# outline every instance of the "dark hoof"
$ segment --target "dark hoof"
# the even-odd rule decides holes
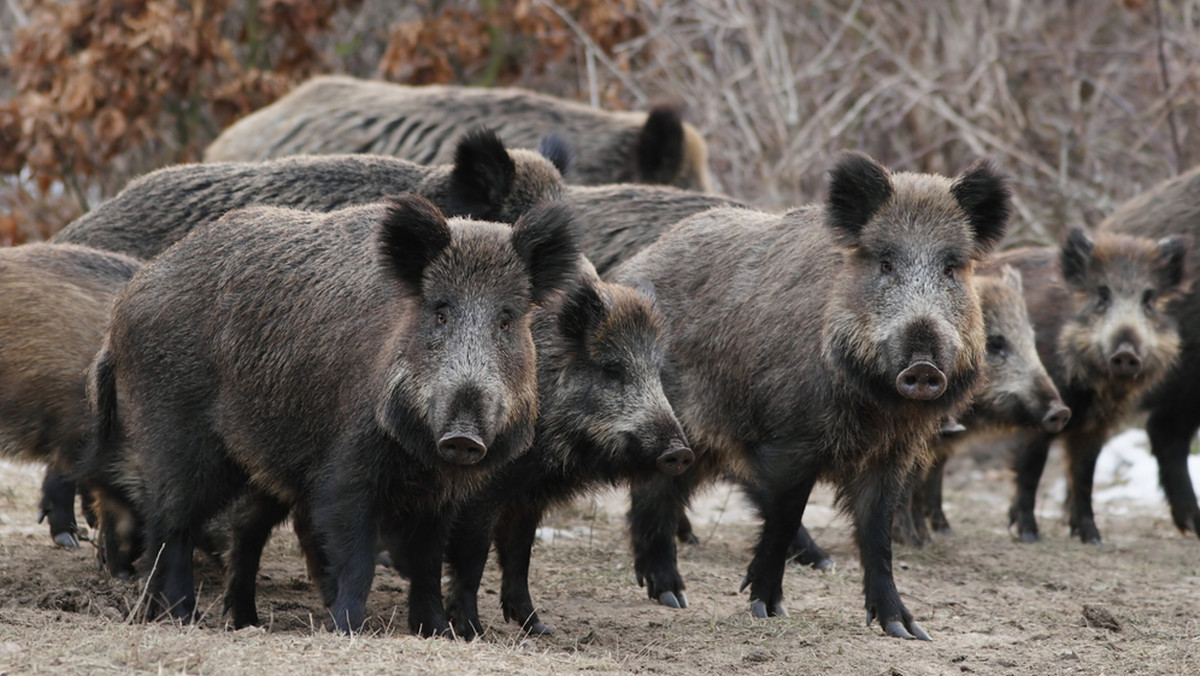
[[[658,595],[657,599],[660,604],[675,609],[688,608],[686,596],[681,590],[678,595],[671,591],[665,591]]]
[[[751,613],[755,618],[764,619],[772,616],[779,617],[789,617],[788,613],[781,602],[777,603],[768,611],[766,604],[760,600],[751,600]]]
[[[80,544],[79,540],[76,534],[68,531],[59,533],[53,536],[54,543],[62,548],[75,549],[79,548]]]
[[[536,621],[523,628],[526,634],[533,635],[554,635],[554,628],[539,621]]]
[[[691,545],[698,545],[700,541],[693,531],[690,531],[678,534],[679,543]]]
[[[393,568],[393,561],[389,552],[385,551],[381,551],[376,554],[375,560],[376,564],[382,566],[389,568]]]
[[[894,620],[889,622],[885,626],[885,633],[890,636],[910,640],[918,640],[931,641],[929,635],[913,620],[907,629],[901,620]]]
[[[1041,540],[1039,533],[1023,532],[1019,534],[1019,541],[1025,543],[1035,543]]]
[[[821,571],[831,570],[834,566],[834,562],[832,558],[824,558],[808,565],[816,570]]]

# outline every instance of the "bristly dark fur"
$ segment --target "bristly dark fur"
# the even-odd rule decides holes
[[[651,110],[639,137],[637,156],[639,174],[645,182],[669,184],[680,171],[684,157],[684,132],[682,120],[679,114],[674,108],[667,106],[657,106]]]
[[[381,254],[387,262],[387,269],[414,293],[420,293],[422,277],[427,264],[451,242],[451,233],[445,218],[435,205],[415,193],[405,193],[387,199],[388,210],[384,220],[377,226],[377,237]]]
[[[574,210],[569,204],[562,202],[547,202],[533,208],[513,226],[512,243],[530,269],[534,303],[541,303],[555,290],[562,286],[577,271],[579,254],[578,239],[574,222]]]
[[[487,207],[501,201],[511,190],[516,177],[516,167],[499,137],[490,129],[482,128],[466,133],[457,145],[452,180],[459,189],[458,197],[459,203],[450,215],[461,215],[476,214],[481,219],[490,220],[495,218],[495,214],[489,212]]]
[[[540,140],[538,146],[538,152],[555,166],[561,174],[566,175],[570,169],[573,151],[568,142],[557,133],[551,133]]]
[[[887,171],[870,157],[860,152],[844,152],[829,173],[828,195],[826,202],[827,225],[832,229],[840,243],[853,246],[863,228],[880,207],[892,197],[894,190]]]
[[[1007,177],[988,159],[982,158],[977,160],[955,180],[950,191],[968,215],[978,243],[977,251],[980,256],[990,253],[1004,236],[1011,211],[1011,192]]]

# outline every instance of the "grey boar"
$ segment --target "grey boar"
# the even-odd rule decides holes
[[[458,635],[473,636],[482,630],[477,611],[478,590],[492,540],[503,572],[501,603],[504,618],[520,624],[533,634],[553,633],[536,613],[528,588],[528,572],[536,530],[545,511],[602,484],[627,484],[631,478],[659,474],[674,476],[686,471],[695,458],[662,388],[663,347],[662,322],[649,291],[596,281],[585,281],[558,302],[539,311],[532,326],[538,354],[539,419],[532,449],[497,472],[485,489],[462,505],[446,554],[453,572],[450,611]]]
[[[668,186],[656,186],[637,184],[618,184],[601,186],[566,185],[564,192],[565,198],[575,209],[579,223],[580,247],[599,273],[603,275],[654,242],[661,234],[683,219],[714,207],[746,207],[730,197],[698,193]]]
[[[930,174],[892,173],[864,154],[850,153],[840,158],[831,171],[825,205],[799,208],[781,216],[736,209],[714,209],[682,222],[609,276],[623,284],[645,279],[655,287],[667,342],[664,387],[697,456],[692,471],[673,479],[659,478],[634,484],[630,517],[637,575],[651,597],[676,601],[684,586],[675,564],[674,538],[679,514],[697,484],[732,472],[745,482],[764,522],[742,589],[749,587],[754,616],[785,615],[781,580],[812,486],[821,478],[836,484],[839,503],[851,514],[862,563],[868,623],[877,618],[889,636],[928,638],[901,601],[892,575],[890,531],[899,485],[913,468],[928,462],[929,443],[945,416],[962,407],[979,377],[984,359],[985,336],[980,306],[972,282],[974,263],[989,253],[1004,234],[1011,203],[1006,180],[989,162],[980,161],[954,180]]]
[[[449,161],[451,144],[464,132],[481,124],[493,127],[510,147],[536,147],[543,138],[556,133],[573,145],[571,169],[564,174],[569,183],[592,185],[628,182],[672,185],[683,189],[705,191],[710,188],[706,145],[699,133],[670,106],[658,106],[647,112],[614,112],[522,89],[465,87],[444,85],[410,86],[338,76],[317,76],[280,99],[231,125],[205,150],[205,161],[255,161],[297,154],[370,153],[393,156],[425,164]]]
[[[950,526],[943,511],[942,484],[945,464],[955,448],[968,442],[973,433],[983,429],[1020,427],[1041,429],[1050,434],[1059,433],[1070,419],[1071,414],[1038,356],[1034,331],[1024,298],[1020,273],[1007,264],[992,268],[981,265],[974,280],[982,309],[987,340],[983,379],[966,411],[959,415],[957,428],[942,431],[938,440],[933,444],[934,464],[926,471],[914,472],[901,498],[894,529],[894,540],[919,547],[930,540],[926,520],[935,532],[950,533]]]
[[[89,428],[90,417],[86,394],[85,370],[99,348],[106,328],[110,301],[141,264],[125,256],[77,246],[35,243],[0,250],[0,332],[6,345],[0,353],[0,456],[48,464],[42,488],[39,522],[48,518],[51,536],[59,546],[74,548],[80,544],[75,515],[76,468]]]
[[[1167,308],[1186,291],[1187,272],[1185,262],[1190,242],[1182,237],[1146,238],[1102,233],[1093,238],[1083,228],[1071,228],[1060,247],[1013,250],[996,257],[997,264],[1010,264],[1022,273],[1026,300],[1035,331],[1039,356],[1073,415],[1058,435],[1046,430],[1026,429],[1014,435],[1016,492],[1008,517],[1021,541],[1031,542],[1040,539],[1034,513],[1036,491],[1053,438],[1061,437],[1068,465],[1070,532],[1086,543],[1101,542],[1091,502],[1094,468],[1103,444],[1141,398],[1168,374],[1178,356],[1181,343],[1177,325]]]
[[[507,150],[491,131],[479,130],[464,137],[455,148],[452,164],[428,167],[393,158],[356,155],[288,158],[264,163],[233,163],[180,165],[154,171],[131,182],[120,194],[67,225],[52,241],[82,244],[149,260],[194,229],[213,222],[232,209],[249,206],[275,206],[325,212],[348,206],[379,201],[386,196],[411,190],[427,198],[447,214],[510,224],[539,202],[561,198],[562,180],[557,167],[539,153],[527,150]]]
[[[196,232],[142,268],[116,300],[110,332],[92,367],[89,384],[98,426],[88,467],[116,492],[126,492],[145,521],[143,562],[150,598],[180,619],[193,618],[192,549],[204,523],[238,498],[247,498],[258,523],[279,521],[295,505],[325,602],[338,631],[355,631],[364,622],[378,539],[403,542],[410,555],[409,627],[416,633],[437,634],[449,631],[441,601],[440,574],[447,520],[441,514],[483,484],[490,473],[526,450],[533,439],[538,397],[529,312],[574,276],[579,256],[568,209],[559,202],[536,207],[511,226],[443,217],[428,200],[409,194],[383,202],[322,214],[269,207],[241,209]],[[262,546],[243,541],[235,523],[233,553]]]
[[[1174,524],[1182,532],[1200,536],[1200,512],[1188,466],[1191,445],[1200,425],[1200,300],[1195,289],[1182,287],[1168,311],[1177,318],[1181,344],[1177,365],[1142,402],[1149,413],[1146,425],[1152,452],[1158,462],[1160,484],[1169,503]],[[1194,240],[1200,233],[1200,168],[1193,168],[1182,175],[1159,184],[1123,204],[1098,226],[1098,231],[1157,238],[1184,235]],[[1200,251],[1193,245],[1186,253],[1186,268],[1194,272],[1200,265]]]

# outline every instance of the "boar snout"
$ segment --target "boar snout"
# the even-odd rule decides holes
[[[656,465],[660,473],[669,476],[678,476],[687,470],[693,463],[695,458],[692,450],[683,446],[674,448],[665,452],[658,457],[656,461]]]
[[[453,464],[464,465],[470,465],[478,463],[487,453],[487,447],[478,435],[470,431],[460,430],[443,435],[438,442],[438,455],[445,461]]]
[[[926,360],[917,360],[912,363],[899,374],[896,381],[896,387],[900,394],[906,398],[922,401],[928,401],[936,399],[945,392],[947,384],[946,375],[931,362]]]
[[[1057,433],[1062,431],[1071,418],[1071,409],[1060,403],[1056,403],[1051,407],[1042,420],[1042,428],[1049,433]]]
[[[1111,355],[1109,359],[1109,373],[1112,378],[1135,378],[1141,373],[1142,361],[1138,354],[1136,348],[1130,343],[1124,342]]]

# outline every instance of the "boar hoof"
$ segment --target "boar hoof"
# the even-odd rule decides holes
[[[773,605],[770,611],[768,611],[766,603],[760,600],[751,600],[751,612],[753,617],[761,619],[765,619],[772,616],[779,617],[790,617],[782,603],[778,602]]]
[[[57,534],[53,537],[55,544],[61,547],[71,549],[78,549],[80,544],[78,537],[74,532],[66,531]]]
[[[910,640],[917,640],[932,641],[929,636],[915,621],[911,621],[907,629],[901,620],[893,620],[885,624],[885,633],[890,636]]]
[[[662,605],[676,609],[687,608],[687,602],[686,595],[681,591],[677,594],[671,591],[665,591],[658,595],[658,602]]]
[[[540,621],[535,621],[524,627],[525,634],[534,635],[554,635],[554,630],[551,626],[544,624]]]

